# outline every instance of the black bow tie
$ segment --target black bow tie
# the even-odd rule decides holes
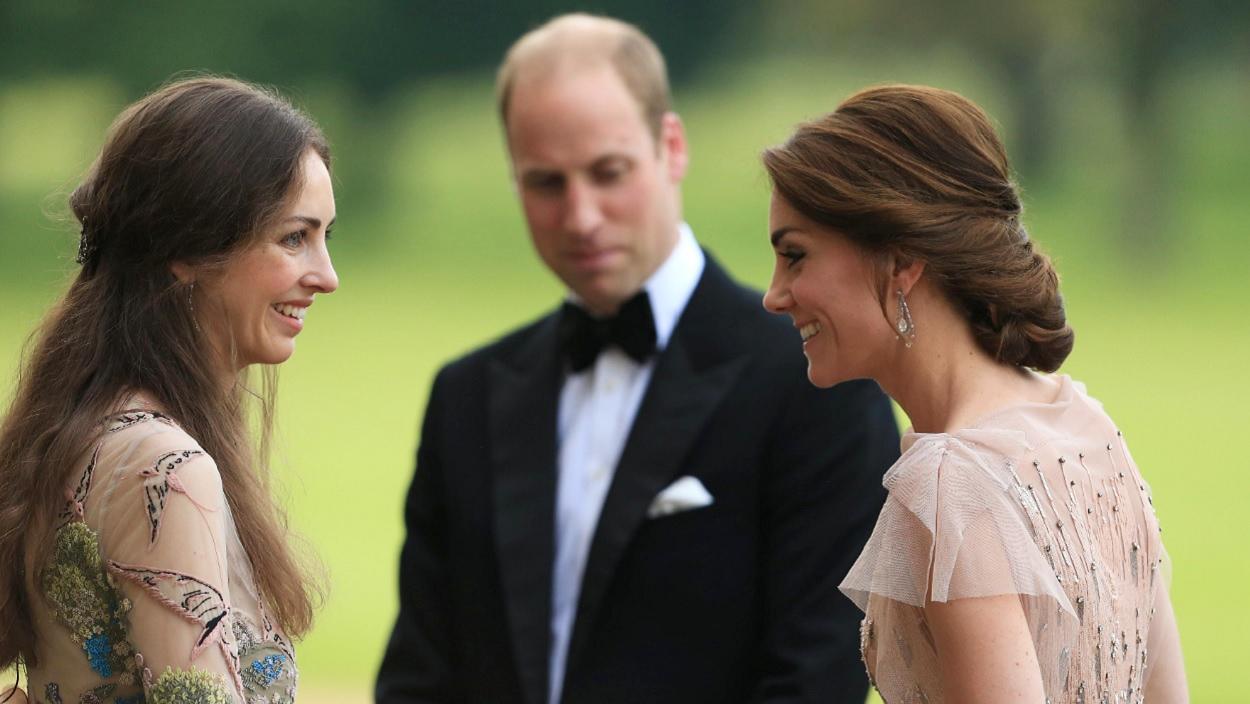
[[[593,365],[600,352],[609,345],[615,345],[637,362],[643,362],[656,351],[656,333],[652,310],[647,293],[643,290],[625,303],[614,317],[595,318],[579,306],[566,302],[563,307],[558,332],[563,351],[567,355],[573,372],[581,372]]]

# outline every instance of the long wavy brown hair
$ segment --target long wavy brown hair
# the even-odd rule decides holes
[[[320,590],[315,574],[293,550],[285,513],[273,499],[265,463],[273,421],[275,369],[265,369],[259,391],[250,389],[247,372],[239,372],[233,385],[222,384],[220,345],[207,344],[193,316],[197,292],[170,272],[174,261],[209,267],[226,265],[281,213],[302,184],[301,159],[312,148],[329,165],[329,150],[322,132],[307,116],[273,92],[232,79],[204,77],[173,82],[127,108],[112,124],[101,152],[71,196],[69,205],[82,230],[81,269],[31,339],[12,403],[0,429],[0,671],[15,664],[35,665],[35,633],[28,601],[36,592],[66,488],[82,467],[77,463],[102,434],[102,420],[137,392],[156,403],[214,458],[241,541],[251,561],[257,584],[276,620],[296,638],[309,630]]]

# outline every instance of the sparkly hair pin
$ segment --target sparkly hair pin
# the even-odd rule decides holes
[[[83,216],[80,232],[80,237],[76,261],[80,265],[85,266],[89,261],[93,260],[97,251],[96,245],[87,228],[87,218]]]

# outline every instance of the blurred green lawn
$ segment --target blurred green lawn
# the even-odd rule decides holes
[[[339,216],[334,248],[342,289],[314,305],[294,358],[283,368],[279,403],[282,438],[275,465],[294,523],[321,555],[333,588],[313,634],[299,647],[305,697],[308,701],[365,701],[395,612],[396,554],[403,534],[401,510],[429,381],[441,363],[542,312],[558,300],[561,292],[532,255],[511,190],[487,80],[470,75],[427,84],[381,107],[363,108],[342,87],[322,86],[298,96],[323,123],[335,145]],[[1247,351],[1244,223],[1250,221],[1244,171],[1250,162],[1250,135],[1230,128],[1250,113],[1250,92],[1227,89],[1229,77],[1214,70],[1176,82],[1168,96],[1174,105],[1168,216],[1161,245],[1143,246],[1121,235],[1117,184],[1124,181],[1127,146],[1116,136],[1125,119],[1096,85],[1075,82],[1067,90],[1057,170],[1025,185],[1028,229],[1057,260],[1078,345],[1064,371],[1084,381],[1122,427],[1153,492],[1174,566],[1173,590],[1195,702],[1250,701],[1250,683],[1238,673],[1250,614],[1237,607],[1250,577],[1244,546],[1247,462],[1231,441],[1246,429]],[[796,121],[825,112],[856,87],[884,79],[926,82],[960,90],[999,116],[1010,143],[1011,125],[991,78],[976,66],[941,57],[904,68],[800,61],[722,68],[677,96],[692,144],[692,167],[685,186],[686,216],[701,241],[745,281],[763,287],[772,265],[765,234],[768,192],[756,157],[760,148],[783,139]],[[0,87],[0,400],[9,398],[22,344],[71,271],[74,235],[45,217],[90,160],[107,123],[124,102],[105,82],[85,80]]]

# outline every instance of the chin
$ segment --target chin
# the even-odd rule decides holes
[[[869,375],[862,373],[863,369],[855,369],[849,368],[845,365],[840,366],[827,361],[821,362],[809,359],[807,374],[810,382],[818,388],[829,388],[844,382],[870,377]]]
[[[268,365],[277,365],[286,362],[293,354],[294,350],[293,346],[285,348],[278,348],[265,350],[254,356],[249,363],[263,364]]]
[[[807,376],[810,382],[815,386],[819,388],[829,388],[844,380],[835,375],[830,373],[829,370],[819,368],[815,365],[809,363]]]

